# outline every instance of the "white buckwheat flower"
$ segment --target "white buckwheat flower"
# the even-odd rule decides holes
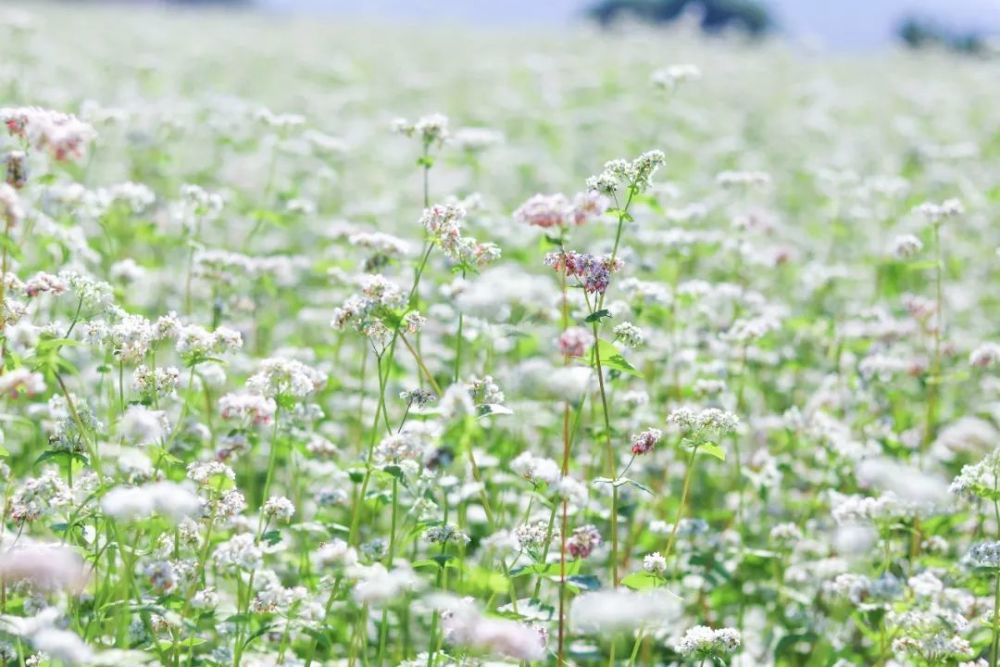
[[[707,626],[696,626],[686,631],[683,637],[674,645],[674,649],[683,656],[704,657],[716,655],[721,656],[729,654],[738,649],[741,643],[741,637],[739,631],[731,628],[713,629]]]

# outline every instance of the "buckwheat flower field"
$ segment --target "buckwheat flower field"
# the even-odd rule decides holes
[[[670,32],[410,27],[234,14],[42,6],[0,13],[0,241],[0,489],[0,662],[13,666],[70,665],[444,667],[489,665],[998,666],[1000,629],[1000,62],[932,52],[826,56],[774,42],[753,44]]]

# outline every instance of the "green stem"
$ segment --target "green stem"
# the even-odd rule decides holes
[[[195,251],[194,245],[189,241],[191,243],[188,255],[187,264],[187,269],[185,281],[184,302],[184,313],[186,316],[191,314],[192,290],[193,258]]]
[[[281,408],[279,404],[275,411],[273,425],[272,436],[270,446],[268,467],[265,479],[261,503],[267,502],[273,477],[277,462],[278,438],[278,425]]]
[[[699,445],[695,445],[692,449],[688,460],[683,483],[680,504],[678,508],[667,546],[663,555],[665,559],[669,557],[674,546],[680,523],[683,518],[685,507],[689,493],[695,458]]]
[[[63,338],[68,338],[74,329],[79,319],[81,313],[83,302],[83,297],[81,296],[78,301],[75,313],[67,330],[63,335]]]
[[[637,190],[635,187],[630,185],[628,189],[628,196],[624,207],[620,209],[616,231],[615,239],[611,255],[612,264],[617,257],[619,249],[625,222],[628,216],[628,211]],[[603,306],[605,295],[603,292],[599,298],[597,307],[594,310],[600,310]]]
[[[455,355],[453,381],[455,383],[459,382],[463,345],[463,333],[464,317],[463,313],[459,310],[458,318],[458,322],[455,347]],[[463,280],[466,275],[464,269],[462,275]]]
[[[430,204],[429,187],[429,176],[431,165],[429,154],[429,143],[424,143],[422,155],[420,162],[423,168],[422,173],[423,203],[424,209],[429,208]]]
[[[0,375],[4,372],[6,367],[7,351],[7,342],[6,327],[8,314],[6,300],[6,280],[9,264],[9,249],[13,242],[11,235],[12,224],[9,221],[4,228],[4,234],[2,254],[2,261],[0,261],[0,334],[2,334],[2,342],[0,342]]]
[[[379,630],[379,638],[378,651],[376,659],[376,664],[378,667],[382,667],[384,658],[388,634],[388,608],[384,606],[381,616]]]
[[[118,369],[118,378],[119,400],[120,410],[123,414],[125,410],[124,383],[124,366],[123,361],[119,360]]]
[[[1000,655],[1000,610],[1000,580],[1000,574],[994,577],[994,610],[992,622],[993,636],[991,647],[990,667],[997,667],[998,663],[998,655]]]
[[[376,353],[377,371],[379,390],[379,398],[374,415],[366,460],[366,468],[359,494],[353,510],[348,542],[353,545],[357,543],[360,521],[361,509],[364,504],[365,497],[372,473],[372,465],[377,438],[379,420],[381,416],[385,400],[385,386],[387,378],[383,375],[382,364],[382,357],[381,353]],[[388,370],[384,375],[388,376]]]
[[[421,355],[412,345],[404,335],[400,332],[399,339],[403,341],[404,345],[413,357],[418,367],[438,396],[443,396],[441,388],[427,367]]]
[[[635,663],[635,661],[643,641],[644,637],[642,628],[640,628],[637,633],[629,659],[628,663],[628,667],[632,667]]]
[[[610,420],[606,390],[604,381],[598,334],[598,324],[595,320],[593,324],[594,346],[594,355],[601,399],[605,434],[605,450],[606,466],[609,478],[614,478],[616,474],[616,467],[612,440]],[[611,531],[612,549],[611,558],[612,586],[617,587],[619,582],[618,559],[618,491],[617,486],[613,485],[612,494]]]
[[[366,469],[357,500],[353,508],[349,539],[349,544],[356,544],[360,523],[360,517],[372,471],[372,461],[378,430],[379,414],[385,411],[385,388],[393,362],[397,338],[402,337],[401,331],[402,319],[394,326],[392,339],[389,346],[386,367],[383,375],[381,352],[376,354],[379,389],[379,402],[376,408],[366,462]],[[414,279],[407,297],[407,307],[411,307],[418,290],[420,281],[434,246],[431,241],[427,241],[420,261],[415,271]],[[423,184],[425,208],[429,206],[429,163],[423,159]],[[426,158],[429,147],[425,145],[423,157]],[[391,428],[387,421],[386,428]]]
[[[997,667],[1000,654],[1000,574],[997,574],[994,579],[994,607],[992,620],[993,640],[991,646],[991,650],[990,667]],[[1000,501],[994,500],[994,512],[997,523],[998,538],[1000,536]]]
[[[55,377],[66,400],[68,409],[88,447],[92,460],[95,471],[100,480],[103,468],[102,467],[99,452],[99,446],[95,437],[93,437],[81,418],[73,400],[61,376],[57,373]]]
[[[394,475],[392,483],[392,494],[391,517],[390,540],[387,557],[387,569],[392,569],[396,544],[397,521],[398,511],[398,479]],[[376,664],[380,667],[383,663],[384,655],[388,633],[388,607],[382,609],[382,613],[379,630],[379,644]]]
[[[559,604],[558,642],[557,665],[561,667],[564,663],[565,635],[566,568],[566,544],[568,528],[568,500],[564,497],[561,504],[560,559]],[[571,443],[569,427],[570,405],[568,401],[563,405],[563,455],[561,467],[561,473],[564,478],[569,474],[569,465],[571,449]],[[569,323],[569,313],[567,283],[565,272],[561,272],[561,286],[562,298],[561,321],[563,332],[567,330]],[[548,528],[545,551],[547,554],[556,507],[554,504]],[[534,591],[536,599],[540,588],[541,578],[540,576]],[[561,246],[561,250],[565,263],[565,251]],[[568,365],[569,359],[564,357],[564,365]]]
[[[935,323],[933,335],[933,354],[927,390],[926,422],[922,450],[924,453],[934,438],[936,426],[940,383],[941,383],[941,348],[943,320],[942,254],[939,225],[934,224],[932,229],[935,249]]]
[[[392,500],[391,519],[390,540],[387,558],[387,567],[391,569],[393,562],[395,553],[399,497],[398,486],[398,478],[394,476],[392,484]]]
[[[325,621],[329,616],[343,577],[339,576],[336,579],[325,604],[324,609],[323,621]],[[320,641],[317,637],[313,644],[308,658],[305,663],[305,667],[310,667],[314,659],[319,646]]]

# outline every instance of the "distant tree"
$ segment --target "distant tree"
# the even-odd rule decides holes
[[[775,27],[775,23],[768,9],[759,0],[600,0],[588,10],[589,15],[604,27],[623,17],[628,16],[650,23],[671,23],[690,11],[700,14],[700,27],[707,32],[717,32],[723,29],[734,27],[754,36],[762,35]]]
[[[915,49],[925,48],[934,46],[946,48],[954,51],[972,54],[980,54],[986,51],[987,45],[982,34],[972,31],[957,31],[950,29],[931,19],[923,17],[909,16],[899,22],[896,32],[897,36],[907,47]]]

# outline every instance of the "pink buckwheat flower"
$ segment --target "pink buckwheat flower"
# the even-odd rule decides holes
[[[631,451],[636,456],[645,454],[653,450],[662,437],[662,431],[655,428],[650,428],[632,437],[631,444]]]
[[[588,524],[575,529],[566,544],[568,550],[571,556],[578,559],[584,559],[590,556],[593,550],[602,543],[601,535],[596,527]]]
[[[575,358],[584,356],[594,340],[593,335],[586,329],[582,327],[570,327],[558,338],[558,343],[561,354],[566,357]]]

